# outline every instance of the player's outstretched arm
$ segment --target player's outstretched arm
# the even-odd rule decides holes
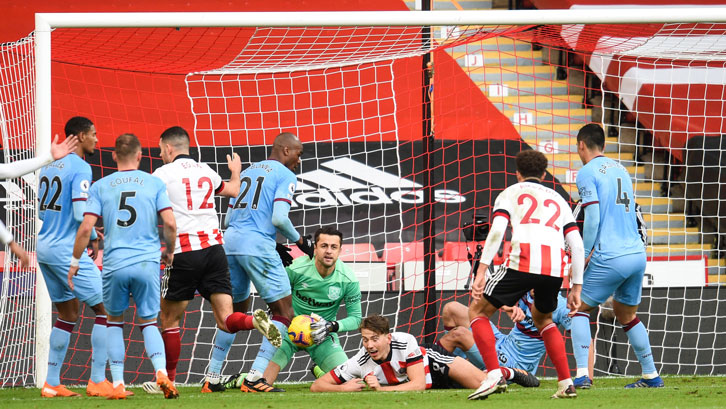
[[[240,175],[241,173],[241,162],[240,158],[238,154],[233,152],[231,156],[226,154],[229,169],[231,173],[230,179],[224,184],[224,188],[218,192],[218,195],[232,198],[237,196],[239,194],[241,183]]]
[[[171,209],[165,209],[160,212],[160,216],[162,220],[163,228],[163,237],[165,248],[162,254],[162,260],[167,266],[172,265],[177,233],[177,228],[175,218]]]
[[[15,241],[11,241],[9,244],[9,248],[12,253],[17,257],[20,262],[21,268],[28,268],[30,263],[29,257],[26,251]]]
[[[426,380],[423,362],[419,362],[406,368],[406,373],[410,381],[395,385],[388,385],[384,386],[380,384],[375,376],[371,375],[366,376],[365,380],[369,387],[370,388],[377,391],[401,391],[422,390],[426,390]]]
[[[333,378],[330,372],[327,373],[314,381],[310,388],[311,392],[357,392],[362,390],[366,386],[361,378],[355,378],[341,384],[337,384]]]
[[[67,279],[71,290],[74,290],[73,278],[77,273],[79,269],[79,262],[83,252],[86,248],[98,217],[94,214],[87,213],[77,231]]]
[[[52,162],[65,156],[74,150],[77,145],[77,138],[74,136],[69,137],[62,144],[57,144],[58,135],[56,135],[51,147],[51,151],[45,155],[33,158],[13,162],[5,164],[0,164],[0,179],[9,179],[18,177],[34,171]]]

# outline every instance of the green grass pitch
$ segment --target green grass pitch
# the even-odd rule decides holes
[[[549,399],[555,388],[555,380],[544,380],[539,388],[526,389],[511,384],[506,394],[494,395],[483,401],[467,401],[468,390],[434,390],[422,392],[389,392],[331,393],[314,394],[309,392],[309,384],[279,384],[286,389],[287,393],[246,394],[236,390],[229,390],[223,393],[201,394],[198,387],[180,387],[180,400],[164,400],[162,395],[149,395],[139,388],[130,388],[137,395],[124,401],[110,401],[91,397],[42,399],[37,388],[16,388],[0,389],[0,408],[86,409],[99,408],[166,408],[170,409],[189,408],[263,408],[326,409],[363,408],[378,409],[389,408],[404,409],[433,408],[438,409],[453,408],[457,409],[487,407],[499,409],[532,407],[537,409],[560,408],[726,408],[726,377],[665,377],[666,387],[661,389],[624,390],[623,385],[636,379],[630,378],[596,378],[593,389],[581,391],[576,399],[568,400]],[[86,392],[83,388],[71,388],[80,393]]]

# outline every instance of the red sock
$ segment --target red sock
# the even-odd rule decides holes
[[[176,374],[176,370],[181,348],[180,329],[176,327],[174,328],[170,328],[162,331],[162,337],[164,344],[166,359],[166,369],[170,380],[174,382]]]
[[[503,377],[507,380],[509,380],[513,378],[513,371],[506,367],[500,367]]]
[[[560,381],[566,379],[570,378],[570,371],[567,359],[565,346],[563,338],[555,323],[549,323],[540,333],[544,342],[547,353],[550,359],[554,365]]]
[[[253,321],[253,316],[238,312],[236,312],[229,315],[225,320],[225,324],[229,333],[235,333],[241,330],[250,330],[254,328]]]
[[[495,346],[496,346],[496,340],[489,319],[486,317],[480,316],[472,320],[470,325],[476,345],[488,371],[491,371],[499,368],[499,364]]]

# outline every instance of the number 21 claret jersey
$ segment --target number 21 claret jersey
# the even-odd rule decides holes
[[[117,171],[101,179],[92,185],[85,212],[102,217],[105,235],[103,261],[104,270],[112,271],[144,261],[160,261],[160,239],[157,227],[158,213],[166,209],[172,209],[166,191],[166,187],[160,179],[140,170]]]
[[[565,277],[565,235],[577,227],[569,205],[557,192],[534,181],[525,181],[513,185],[504,190],[496,199],[492,218],[499,216],[506,217],[512,226],[511,252],[506,262],[506,267],[522,272],[559,277]]]
[[[281,201],[291,204],[297,181],[295,174],[280,162],[275,160],[266,160],[254,163],[242,172],[240,194],[228,205],[232,208],[228,211],[229,222],[225,236],[225,252],[229,255],[257,255],[265,257],[278,257],[276,250],[276,229],[271,220],[275,201]]]
[[[178,155],[173,161],[157,169],[152,175],[160,178],[166,185],[167,193],[171,202],[177,224],[177,235],[175,253],[179,253],[207,248],[213,245],[220,245],[224,243],[219,227],[219,221],[215,206],[215,200],[214,195],[224,189],[224,182],[220,176],[205,163],[199,163],[187,155]]]

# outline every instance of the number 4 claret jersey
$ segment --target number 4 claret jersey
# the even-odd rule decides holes
[[[45,167],[41,170],[38,196],[40,199],[39,210],[42,214],[43,224],[38,236],[38,247],[37,256],[39,262],[54,265],[69,265],[77,231],[80,223],[74,219],[73,202],[87,200],[92,178],[91,166],[74,152],[65,157],[55,161]]]
[[[511,252],[506,262],[507,267],[521,272],[559,277],[565,277],[565,235],[577,227],[569,205],[557,192],[534,181],[525,181],[513,185],[504,190],[496,199],[492,218],[502,216],[508,218],[512,227]]]
[[[291,204],[296,185],[296,177],[294,173],[280,162],[275,160],[265,160],[253,164],[243,171],[241,175],[241,188],[238,197],[230,204],[228,229],[225,234],[225,252],[229,255],[257,255],[270,258],[275,258],[279,257],[275,250],[276,244],[276,229],[271,220],[275,201],[281,201]]]
[[[215,206],[214,195],[224,189],[224,182],[220,176],[205,163],[199,163],[187,155],[178,155],[173,161],[157,169],[153,174],[161,179],[166,185],[167,193],[171,202],[177,224],[177,236],[175,253],[179,253],[207,248],[213,245],[220,245],[224,243],[219,227],[219,221]]]
[[[596,203],[599,205],[600,215],[598,234],[595,244],[595,253],[606,260],[618,256],[643,252],[644,248],[638,225],[631,177],[625,168],[619,163],[607,157],[599,156],[591,160],[578,172],[576,181],[583,208]]]
[[[102,217],[105,232],[103,262],[104,270],[114,271],[120,268],[144,261],[160,261],[160,239],[157,225],[158,213],[172,207],[166,192],[166,187],[160,179],[140,170],[117,171],[101,179],[92,185],[85,212]]]

